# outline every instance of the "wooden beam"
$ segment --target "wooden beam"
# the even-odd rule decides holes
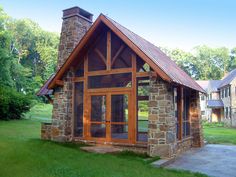
[[[119,49],[117,51],[115,55],[112,59],[111,66],[113,65],[115,61],[118,57],[125,47],[124,45],[121,45]]]
[[[111,70],[111,31],[108,31],[107,34],[107,70]]]
[[[180,86],[176,89],[178,90],[177,93],[177,97],[179,98],[177,102],[178,118],[177,117],[178,121],[178,139],[181,140],[183,139],[183,130],[182,126],[183,120],[183,88],[184,87]],[[179,97],[178,95],[179,93]]]
[[[86,79],[83,77],[73,77],[72,80],[72,82],[82,82]]]
[[[55,81],[56,85],[61,86],[65,85],[64,84],[64,81],[60,80],[57,80]]]
[[[131,128],[131,141],[132,143],[136,143],[137,139],[136,141],[138,127],[137,126],[138,111],[137,104],[137,86],[136,69],[136,54],[131,53],[133,54],[131,55],[132,67],[132,95],[132,99],[130,103],[128,104],[134,103],[133,106],[131,113],[131,119],[129,123]]]
[[[128,73],[132,72],[132,68],[122,68],[120,69],[115,69],[108,71],[109,70],[94,71],[89,72],[85,73],[87,76],[95,76],[102,75],[117,74],[124,73]]]
[[[137,72],[136,75],[136,77],[149,77],[150,75],[150,73],[148,72]]]
[[[173,80],[155,63],[137,46],[130,40],[129,40],[127,36],[126,36],[113,24],[104,16],[101,16],[100,18],[117,36],[123,40],[126,44],[127,45],[141,58],[150,65],[151,68],[155,69],[155,71],[159,74],[162,79],[167,81],[170,82]]]
[[[94,50],[99,57],[101,58],[105,65],[107,64],[106,59],[102,53],[96,48]]]

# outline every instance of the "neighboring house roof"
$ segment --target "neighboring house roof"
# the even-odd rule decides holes
[[[54,78],[55,74],[52,74],[49,78],[40,89],[37,93],[36,95],[39,96],[43,96],[50,95],[54,92],[52,91],[54,90],[50,89],[47,88],[52,79]]]
[[[223,100],[207,100],[207,107],[214,108],[219,108],[224,107],[224,105],[222,101]]]
[[[236,69],[233,70],[225,76],[222,80],[220,86],[219,84],[219,88],[223,87],[230,84],[232,80],[236,77]]]
[[[208,84],[208,90],[206,91],[211,92],[215,92],[220,91],[218,89],[222,81],[220,80],[210,80]]]
[[[49,88],[53,88],[56,84],[56,80],[60,79],[69,67],[72,62],[84,47],[86,43],[92,35],[99,23],[103,22],[109,28],[119,37],[135,52],[157,72],[163,80],[170,82],[174,82],[188,87],[201,92],[205,92],[192,78],[181,69],[177,65],[174,61],[173,61],[163,52],[157,47],[141,37],[134,33],[129,30],[113,20],[101,14],[94,23],[72,52],[66,61],[59,70],[49,84]]]
[[[208,85],[209,81],[207,80],[199,80],[195,81],[207,92],[208,88]]]

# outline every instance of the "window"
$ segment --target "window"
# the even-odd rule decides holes
[[[123,73],[121,74],[112,74],[108,75],[90,76],[88,78],[88,87],[89,89],[96,88],[103,88],[126,87],[131,87],[132,74],[130,73]]]
[[[188,89],[184,89],[184,101],[183,105],[184,103],[183,114],[183,137],[186,137],[190,135],[190,122],[189,117],[190,101],[190,90]]]
[[[177,138],[179,139],[188,137],[190,134],[190,118],[189,114],[190,106],[190,90],[188,89],[183,89],[183,98],[181,99],[181,90],[179,87],[177,90],[177,115],[178,115],[176,123],[176,128]],[[179,117],[180,114],[179,110],[182,109],[183,109],[182,116],[183,117]],[[181,100],[183,101],[183,107],[181,109]],[[180,135],[180,130],[182,133],[182,135]],[[181,123],[182,121],[182,125]]]
[[[75,87],[74,104],[74,109],[75,117],[74,130],[75,130],[74,132],[75,136],[80,137],[84,136],[83,135],[83,82],[77,82],[79,83],[75,83]]]
[[[201,115],[205,115],[205,111],[201,111]]]
[[[231,90],[229,85],[228,90],[228,95],[230,98],[231,94]]]
[[[81,64],[80,63],[76,71],[75,72],[75,76],[78,77],[83,77],[84,75],[84,59]]]
[[[132,53],[130,48],[126,45],[113,33],[112,32],[111,39],[111,68],[113,69],[124,68],[128,68],[132,67],[131,54]]]
[[[205,96],[203,95],[201,95],[201,100],[204,101],[205,100]]]
[[[228,95],[228,89],[226,88],[224,88],[225,92],[225,97],[229,96]]]
[[[149,83],[149,79],[148,77],[144,77],[142,78],[137,78],[137,98],[138,108],[137,127],[137,141],[147,142],[148,123],[148,110],[149,94],[149,90],[150,88]]]
[[[229,107],[229,117],[231,120],[231,107]]]
[[[94,45],[94,47],[89,50],[88,55],[88,71],[95,71],[102,70],[106,70],[107,50],[106,52],[107,47],[106,46],[107,42],[106,33],[104,33],[100,35]]]
[[[209,100],[212,100],[212,93],[210,93],[210,97]]]
[[[225,118],[228,118],[228,107],[225,107]]]
[[[151,71],[151,70],[150,66],[146,63],[138,56],[137,57],[137,72],[147,72]]]
[[[224,98],[224,87],[222,90],[222,98]]]

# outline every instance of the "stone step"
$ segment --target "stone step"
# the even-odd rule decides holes
[[[169,158],[167,159],[161,159],[156,161],[151,164],[152,166],[157,167],[164,167],[172,163],[173,161],[174,163],[175,158]]]
[[[79,149],[89,152],[98,153],[100,154],[113,153],[121,152],[123,150],[121,149],[116,147],[110,146],[98,145],[96,146],[88,146],[82,147]]]

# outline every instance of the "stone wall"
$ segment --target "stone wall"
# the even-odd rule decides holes
[[[46,140],[51,140],[51,127],[52,129],[51,123],[41,123],[41,139]]]
[[[73,87],[72,78],[75,75],[71,68],[70,70],[66,72],[62,79],[64,83],[63,87],[57,86],[59,87],[54,88],[53,112],[52,116],[51,139],[55,141],[59,141],[63,142],[72,140],[73,122],[72,103],[73,102],[72,97],[72,91]],[[85,34],[92,24],[92,14],[78,7],[72,7],[74,8],[67,9],[63,11],[63,20],[61,32],[59,48],[58,55],[58,59],[57,70],[61,67],[67,59],[73,50]]]
[[[73,75],[74,75],[72,71],[68,71],[64,77],[63,76],[64,86],[62,87],[57,87],[54,92],[53,108],[52,119],[52,140],[59,141],[71,141],[72,139],[72,112],[72,79]]]
[[[182,141],[178,141],[177,144],[177,150],[176,154],[178,155],[182,153],[187,151],[188,150],[192,147],[192,142],[193,144],[192,139],[192,137],[188,137],[190,138],[183,139]]]
[[[150,77],[150,87],[149,106],[148,139],[148,154],[151,156],[172,157],[175,155],[176,145],[176,122],[174,114],[173,88],[170,84],[154,77]]]
[[[191,91],[190,102],[190,111],[191,129],[191,136],[193,137],[192,146],[195,147],[202,147],[204,144],[203,134],[202,127],[202,122],[200,109],[200,105],[199,92],[198,92],[194,90]]]
[[[79,14],[80,10],[80,8],[79,7],[75,7],[73,8],[67,9],[63,11],[63,21],[61,31],[59,49],[58,54],[58,58],[57,69],[58,69],[62,66],[65,61],[82,38],[90,27],[91,27],[92,23],[91,19],[86,18]]]

